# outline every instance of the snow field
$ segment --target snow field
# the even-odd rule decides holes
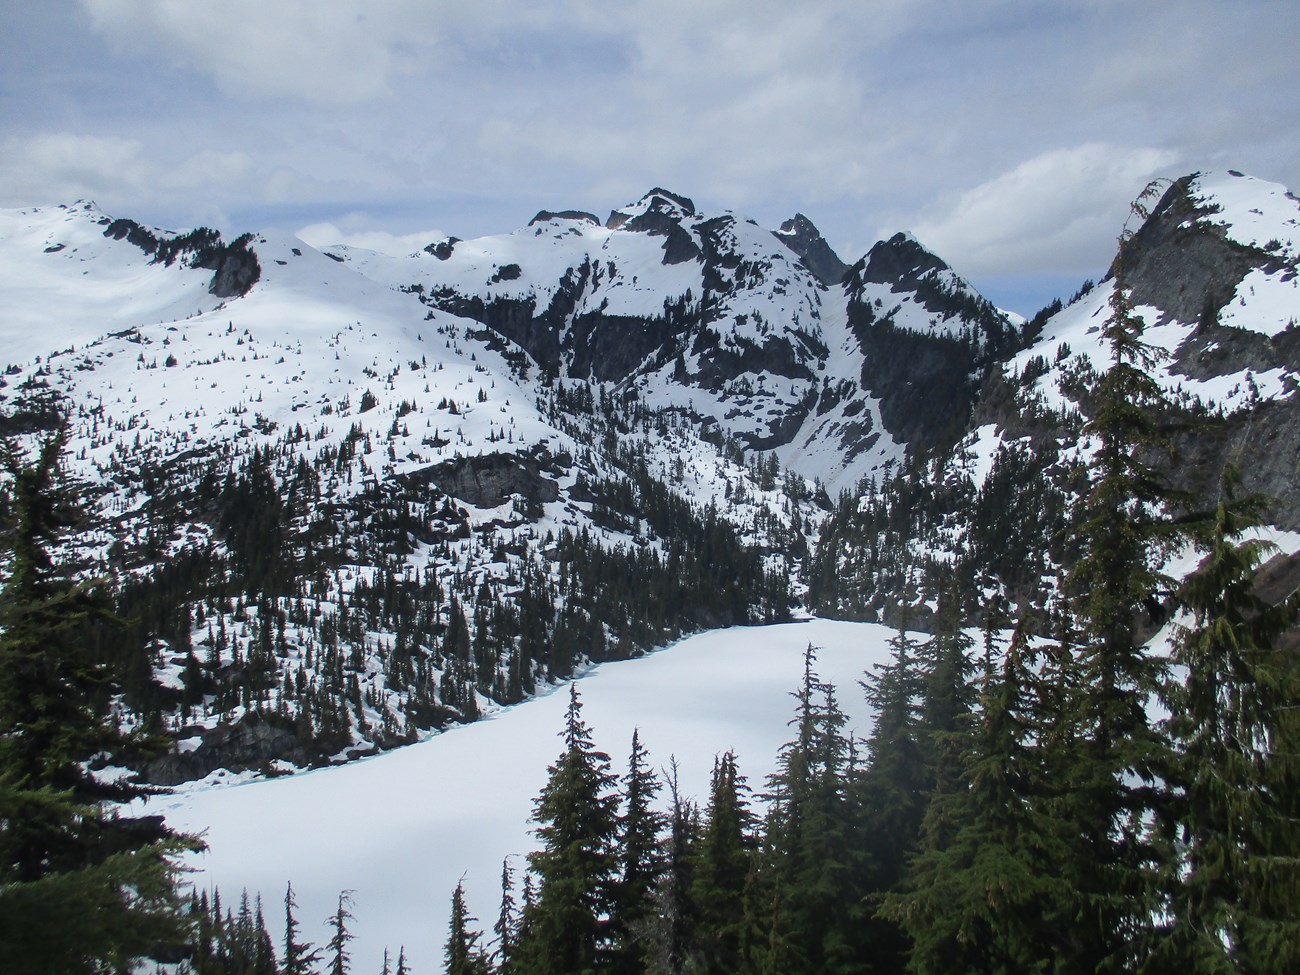
[[[393,958],[403,944],[414,972],[440,971],[451,892],[463,877],[470,909],[488,935],[498,910],[502,860],[510,856],[517,883],[533,845],[528,817],[558,753],[568,686],[562,685],[536,699],[414,745],[359,762],[270,780],[218,775],[148,802],[145,812],[165,815],[171,827],[202,834],[210,850],[193,858],[192,882],[202,889],[218,887],[225,903],[236,905],[242,889],[261,897],[272,936],[281,939],[285,883],[293,882],[304,936],[319,945],[328,938],[324,924],[342,890],[355,891],[354,970],[378,970],[386,945]],[[637,727],[655,768],[664,768],[676,757],[682,794],[704,801],[714,756],[732,748],[751,787],[760,792],[790,729],[805,646],[817,646],[817,673],[835,685],[854,734],[867,736],[871,717],[857,681],[887,659],[891,630],[877,625],[813,620],[800,623],[711,631],[637,660],[600,665],[579,679],[585,718],[617,774],[624,773],[633,730]]]

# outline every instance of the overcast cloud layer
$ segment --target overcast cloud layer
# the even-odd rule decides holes
[[[1300,189],[1300,104],[1295,97],[1295,39],[1300,36],[1300,4],[1267,0],[803,0],[559,0],[545,4],[493,0],[274,0],[0,0],[0,207],[93,199],[112,213],[175,229],[208,223],[230,231],[275,227],[396,249],[443,232],[464,237],[514,230],[541,208],[609,211],[660,184],[692,197],[703,209],[734,209],[772,227],[802,210],[849,262],[894,230],[909,229],[996,300],[1023,312],[1105,269],[1129,201],[1151,177],[1232,167]]]

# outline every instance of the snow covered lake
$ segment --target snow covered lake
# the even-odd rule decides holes
[[[533,700],[399,750],[351,764],[275,779],[189,786],[150,802],[148,812],[163,813],[174,828],[202,834],[211,849],[193,859],[193,882],[201,888],[219,887],[224,903],[236,907],[242,890],[261,895],[269,929],[279,948],[283,933],[283,899],[287,882],[293,882],[304,937],[322,946],[328,937],[324,924],[342,890],[354,891],[353,971],[379,972],[385,946],[394,958],[402,945],[415,975],[441,971],[452,890],[463,877],[469,905],[488,935],[498,909],[502,860],[511,855],[517,884],[533,842],[529,817],[550,765],[559,755],[568,684]],[[859,737],[870,732],[870,714],[857,681],[887,658],[891,630],[877,625],[814,620],[806,622],[707,632],[637,660],[600,665],[580,678],[579,692],[598,747],[610,754],[614,772],[624,773],[635,727],[658,769],[676,756],[683,795],[705,800],[714,756],[732,748],[752,789],[761,789],[782,744],[788,739],[805,646],[817,646],[817,672],[839,688],[839,702]]]

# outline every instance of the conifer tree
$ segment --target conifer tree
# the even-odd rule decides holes
[[[711,779],[710,798],[698,840],[694,845],[691,896],[697,918],[692,971],[703,973],[733,973],[740,970],[745,931],[745,893],[754,857],[753,815],[749,807],[745,779],[739,772],[734,752],[728,751],[716,759]]]
[[[513,875],[508,856],[502,862],[501,885],[502,895],[497,919],[493,928],[496,941],[496,947],[492,957],[495,971],[500,975],[509,975],[513,970],[514,957],[519,928],[519,920],[513,892],[514,884]]]
[[[917,705],[922,681],[916,642],[902,627],[891,641],[891,658],[888,664],[874,675],[874,682],[862,685],[875,712],[875,724],[868,740],[865,765],[850,783],[859,821],[858,832],[870,864],[865,883],[868,912],[863,935],[874,964],[887,971],[902,970],[908,942],[898,924],[875,910],[879,894],[897,888],[906,874],[908,857],[916,849],[929,796],[929,785]]]
[[[631,975],[645,971],[652,943],[650,925],[655,910],[654,895],[664,865],[659,843],[666,816],[651,806],[660,790],[660,783],[647,762],[647,752],[640,742],[639,731],[634,730],[627,774],[623,777],[622,792],[625,810],[618,820],[617,853],[617,879],[613,889],[610,970]]]
[[[286,887],[284,902],[285,912],[285,928],[281,969],[281,975],[310,975],[320,959],[320,952],[309,942],[299,941],[299,923],[295,915],[297,904],[291,882]]]
[[[351,961],[348,946],[355,937],[349,929],[349,924],[354,918],[352,911],[352,891],[344,891],[339,894],[336,911],[326,921],[332,931],[331,937],[325,948],[331,953],[328,970],[329,975],[349,975]]]
[[[1143,623],[1161,615],[1160,602],[1171,586],[1158,570],[1164,552],[1181,537],[1179,527],[1169,516],[1169,506],[1183,499],[1165,486],[1155,464],[1170,449],[1164,428],[1171,410],[1151,370],[1162,354],[1142,341],[1144,322],[1135,309],[1126,276],[1136,255],[1134,236],[1126,227],[1120,238],[1108,317],[1101,329],[1110,351],[1110,364],[1094,387],[1092,415],[1085,428],[1095,446],[1088,489],[1075,535],[1083,553],[1067,579],[1080,629],[1071,648],[1072,694],[1061,717],[1072,730],[1068,750],[1048,759],[1067,771],[1057,805],[1062,814],[1072,816],[1076,833],[1073,856],[1063,866],[1085,898],[1066,963],[1083,971],[1131,970],[1144,950],[1168,853],[1149,827],[1161,801],[1160,779],[1169,761],[1168,743],[1148,718],[1148,705],[1165,680],[1162,661],[1148,650],[1140,634]],[[1134,204],[1134,215],[1146,216],[1144,201],[1157,189],[1153,183]]]
[[[477,920],[469,915],[464,899],[463,883],[458,883],[453,893],[448,937],[445,947],[446,975],[487,975],[488,969],[487,960],[478,944],[480,936],[478,932],[471,930],[470,925]]]
[[[666,774],[669,797],[668,838],[663,871],[657,897],[657,913],[661,921],[650,971],[664,975],[681,975],[694,951],[698,914],[692,896],[696,844],[698,840],[698,823],[694,804],[680,794],[677,760],[673,757]]]
[[[1179,749],[1172,779],[1179,800],[1171,812],[1184,854],[1169,876],[1171,895],[1164,913],[1170,921],[1156,942],[1158,955],[1172,969],[1187,972],[1288,971],[1300,968],[1300,830],[1295,797],[1300,785],[1300,764],[1287,720],[1300,698],[1297,664],[1278,649],[1279,639],[1300,613],[1300,596],[1269,606],[1257,592],[1257,569],[1274,546],[1244,534],[1261,523],[1265,503],[1257,497],[1236,498],[1239,475],[1230,467],[1225,472],[1215,513],[1202,544],[1206,554],[1203,564],[1183,582],[1181,593],[1191,621],[1177,629],[1173,660],[1185,669],[1185,679],[1169,690],[1169,729]]]
[[[591,732],[582,717],[576,684],[572,684],[562,737],[565,751],[548,770],[548,780],[535,804],[534,817],[541,849],[529,855],[529,862],[537,883],[535,901],[525,912],[525,927],[517,947],[528,973],[564,975],[594,971],[603,961],[606,944],[605,920],[611,907],[611,889],[615,868],[615,842],[618,795],[611,791],[616,781],[608,755],[594,748]]]
[[[920,850],[911,862],[907,883],[885,895],[880,913],[900,924],[911,942],[908,970],[919,975],[1023,975],[1071,970],[1052,967],[1073,922],[1073,892],[1056,867],[1070,851],[1068,829],[1045,813],[1040,802],[1045,784],[1034,741],[1039,732],[1027,690],[1033,682],[1027,662],[1026,629],[1022,620],[998,668],[987,654],[979,717],[961,757],[958,788],[936,792],[927,813]]]
[[[803,681],[796,697],[795,739],[783,746],[775,773],[769,778],[769,807],[757,877],[751,882],[749,901],[751,924],[758,927],[751,961],[760,972],[828,973],[860,970],[858,937],[863,921],[860,911],[864,878],[863,854],[848,791],[853,748],[843,731],[847,719],[835,701],[834,688],[820,681],[813,668],[816,650],[810,645],[805,652]]]
[[[173,857],[198,842],[169,832],[160,818],[127,819],[114,813],[108,803],[143,794],[128,782],[102,784],[83,764],[97,751],[124,748],[129,741],[108,721],[96,697],[112,676],[94,656],[88,635],[93,624],[108,625],[107,600],[94,582],[78,581],[53,557],[58,540],[81,522],[80,512],[59,471],[68,428],[63,424],[41,444],[33,461],[8,438],[0,438],[0,466],[5,476],[2,541],[8,555],[0,598],[0,955],[14,972],[88,972],[129,967],[134,960],[187,939],[189,921],[175,890],[177,870]]]

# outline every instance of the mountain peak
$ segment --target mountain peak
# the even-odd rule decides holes
[[[585,211],[573,210],[552,211],[546,210],[541,210],[529,222],[529,227],[539,224],[560,221],[587,223],[599,226],[599,219],[593,214]]]
[[[670,222],[677,223],[683,219],[698,216],[693,203],[688,197],[657,187],[644,194],[637,202],[612,211],[606,223],[608,229],[656,230]],[[639,222],[642,226],[627,226]]]
[[[825,240],[811,220],[801,213],[797,213],[794,217],[785,221],[774,234],[780,241],[801,258],[810,271],[827,286],[839,284],[848,268]]]

